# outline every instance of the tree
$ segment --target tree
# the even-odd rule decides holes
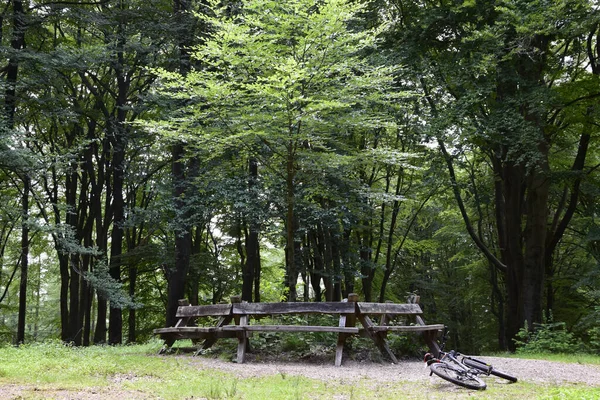
[[[278,3],[262,0],[246,3],[240,14],[231,17],[228,10],[213,6],[214,16],[205,16],[205,23],[214,29],[214,34],[192,55],[203,63],[202,67],[192,71],[186,76],[163,74],[164,85],[183,86],[180,97],[201,99],[200,107],[189,106],[194,113],[194,119],[180,125],[197,125],[189,139],[202,143],[218,141],[225,148],[236,146],[252,151],[258,145],[264,150],[252,154],[280,183],[280,197],[275,203],[280,211],[285,228],[286,268],[285,286],[289,289],[288,300],[296,301],[296,282],[301,269],[300,249],[299,192],[311,187],[310,177],[301,174],[311,158],[335,160],[336,152],[344,153],[343,137],[360,125],[383,125],[390,122],[385,116],[375,117],[374,105],[380,103],[389,92],[393,76],[390,70],[372,65],[367,57],[376,47],[376,31],[353,29],[351,23],[361,6],[340,0],[327,1],[316,6],[311,2],[300,0]]]
[[[596,11],[588,1],[546,3],[518,1],[487,2],[483,1],[462,4],[432,3],[423,8],[419,3],[407,2],[398,7],[397,30],[393,34],[398,40],[397,52],[401,59],[412,66],[430,109],[430,134],[437,139],[440,151],[447,163],[450,180],[460,210],[471,238],[492,265],[504,278],[507,296],[507,329],[503,346],[513,347],[512,339],[525,322],[541,322],[547,271],[551,270],[553,255],[577,206],[581,182],[585,175],[587,154],[597,112],[594,100],[598,95],[597,88],[590,84],[596,72],[587,66],[596,64]],[[463,190],[456,171],[456,161],[470,151],[478,151],[486,155],[494,173],[495,216],[497,251],[475,229],[463,200]],[[566,171],[553,162],[556,148],[573,160]],[[565,173],[570,174],[570,179],[557,179]],[[565,193],[555,199],[554,193]]]

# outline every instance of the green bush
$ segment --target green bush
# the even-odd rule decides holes
[[[514,340],[517,347],[517,353],[574,353],[582,350],[582,344],[575,338],[573,334],[566,329],[566,323],[562,322],[554,322],[551,311],[548,316],[544,313],[542,323],[534,323],[534,330],[530,330],[526,320],[525,327],[521,328]]]

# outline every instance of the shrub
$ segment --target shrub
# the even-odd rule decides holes
[[[514,340],[517,347],[517,353],[573,353],[582,350],[582,344],[576,340],[573,334],[566,329],[566,323],[562,322],[554,322],[552,312],[547,316],[544,312],[543,317],[543,323],[534,323],[534,329],[531,331],[526,320],[525,326],[519,330],[517,336]]]

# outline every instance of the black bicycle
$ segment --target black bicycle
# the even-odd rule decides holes
[[[439,359],[435,357],[430,353],[426,354],[424,360],[430,368],[432,374],[436,375],[443,379],[460,386],[476,390],[485,390],[486,384],[478,375],[493,375],[507,380],[512,383],[517,382],[517,378],[511,375],[496,369],[491,365],[475,358],[462,355],[454,350],[447,352],[443,351],[447,337],[448,330],[445,328],[440,347]]]

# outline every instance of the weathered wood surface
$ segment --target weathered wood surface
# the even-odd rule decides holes
[[[176,316],[179,318],[201,317],[214,316],[221,316],[230,315],[232,308],[232,304],[216,304],[214,305],[185,306],[178,307]]]
[[[233,315],[254,315],[258,316],[263,315],[292,314],[355,314],[355,304],[346,302],[298,302],[296,303],[241,303],[233,305]]]
[[[186,326],[181,327],[175,327],[159,328],[152,331],[157,334],[168,333],[175,333],[198,332],[216,332],[222,328],[214,327],[202,327]]]
[[[235,338],[236,336],[235,332],[224,331],[220,328],[212,327],[171,327],[167,328],[160,328],[153,331],[154,335],[159,335],[164,339],[170,338],[173,339],[207,339],[230,338]]]
[[[357,305],[360,313],[366,314],[377,315],[389,314],[390,316],[397,315],[417,315],[422,314],[422,310],[418,304],[407,304],[385,303],[372,303],[358,302]]]
[[[434,331],[438,331],[444,328],[444,324],[436,324],[432,325],[389,325],[381,326],[373,325],[370,329],[377,332],[384,332],[388,331],[399,332],[415,332]]]
[[[225,331],[241,331],[258,332],[262,331],[269,332],[329,332],[340,333],[359,334],[359,328],[357,327],[322,326],[324,325],[313,326],[305,325],[229,325],[222,328]]]

